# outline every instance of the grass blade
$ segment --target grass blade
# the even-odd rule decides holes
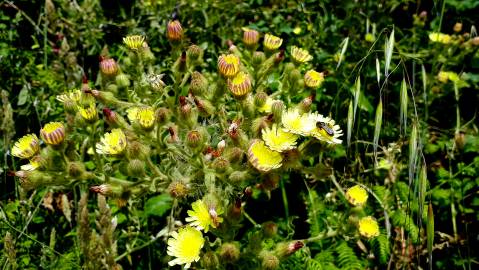
[[[403,78],[400,91],[400,130],[401,134],[406,132],[407,122],[408,102],[407,86],[406,83],[405,79]]]
[[[428,116],[428,106],[427,84],[427,74],[424,65],[422,65],[421,68],[422,79],[423,87],[423,97],[425,109],[425,119],[427,122]]]
[[[385,76],[387,77],[389,74],[390,65],[392,57],[392,53],[393,53],[395,39],[394,34],[394,28],[393,31],[391,33],[389,38],[386,38],[385,45]]]
[[[377,150],[380,133],[381,128],[382,124],[383,107],[382,103],[382,99],[380,99],[379,103],[376,110],[375,121],[375,126],[373,144],[374,154],[375,160],[375,164],[377,164]]]
[[[409,144],[409,187],[411,187],[412,182],[414,178],[414,173],[415,175],[417,161],[418,153],[418,139],[417,128],[416,124],[413,124],[412,128],[411,133]]]
[[[353,101],[350,101],[348,110],[347,127],[347,145],[349,148],[351,138],[352,130],[354,122]]]
[[[379,87],[380,85],[380,80],[381,76],[380,67],[380,63],[378,58],[376,58],[376,68],[377,80]]]
[[[342,44],[342,47],[339,60],[337,65],[336,69],[339,68],[340,65],[344,58],[344,56],[346,52],[348,45],[349,41],[349,37],[348,37],[344,39],[341,44]]]
[[[421,167],[421,170],[419,176],[419,215],[422,219],[423,215],[426,196],[427,186],[427,172],[426,165],[424,162]]]
[[[429,203],[427,221],[427,246],[429,261],[429,269],[431,270],[433,269],[432,264],[433,263],[432,258],[432,251],[434,240],[434,215],[432,205],[433,204]]]

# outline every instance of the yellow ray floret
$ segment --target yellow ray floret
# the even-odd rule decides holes
[[[254,167],[260,171],[265,172],[281,167],[282,163],[282,158],[281,154],[266,147],[264,142],[260,140],[254,140],[250,146],[248,150],[248,157],[250,162]]]
[[[276,36],[270,34],[266,34],[264,39],[263,44],[265,48],[272,51],[277,49],[282,45],[283,39],[280,38]]]
[[[290,109],[282,113],[282,124],[285,130],[291,133],[297,134],[299,135],[308,136],[311,131],[315,128],[315,120],[308,114],[300,114],[298,109]]]
[[[199,230],[203,230],[208,233],[209,227],[216,228],[223,220],[223,218],[217,216],[223,213],[223,211],[219,209],[218,210],[212,209],[208,209],[207,205],[201,200],[198,200],[192,204],[192,209],[187,212],[189,216],[185,220],[192,223],[189,224]]]
[[[125,150],[127,143],[126,137],[124,133],[123,133],[121,129],[113,129],[110,133],[106,133],[102,139],[101,137],[101,142],[96,144],[96,152],[100,154],[111,155],[117,155],[121,154]]]
[[[367,238],[370,238],[378,236],[380,232],[379,231],[379,227],[377,222],[373,217],[369,216],[362,218],[359,222],[359,233],[363,236]]]
[[[200,258],[199,254],[204,244],[204,239],[201,232],[189,226],[181,228],[177,232],[173,232],[168,240],[167,254],[176,258],[167,263],[171,266],[176,265],[180,265],[185,264],[184,268],[189,268],[193,262],[197,262]]]
[[[307,50],[299,48],[295,46],[292,46],[291,51],[291,55],[293,59],[296,63],[304,63],[309,61],[313,59],[313,58],[309,53]]]
[[[12,148],[11,152],[13,156],[15,156],[19,158],[26,159],[33,157],[39,150],[39,141],[38,137],[34,134],[29,134],[24,136],[17,141]]]
[[[262,130],[262,137],[265,143],[270,149],[278,152],[282,152],[288,150],[290,150],[296,147],[296,140],[298,139],[298,135],[282,130],[284,129],[278,128],[275,123],[271,128],[266,128]]]
[[[137,50],[141,48],[142,47],[145,40],[145,37],[140,35],[131,35],[126,37],[125,38],[124,36],[123,41],[128,48],[133,50]]]
[[[365,204],[368,198],[368,194],[366,190],[362,187],[359,185],[355,185],[347,190],[346,193],[346,197],[347,199],[352,205],[357,206],[361,206]]]

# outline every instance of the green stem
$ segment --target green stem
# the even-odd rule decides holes
[[[305,243],[317,241],[322,240],[328,238],[334,237],[335,236],[339,234],[337,233],[339,232],[330,230],[331,231],[321,233],[316,236],[312,237],[302,240],[301,241]]]
[[[256,227],[257,227],[261,226],[253,220],[251,216],[248,215],[246,211],[243,211],[243,214],[246,218],[247,219]]]
[[[289,219],[289,211],[287,195],[285,187],[283,178],[281,178],[280,183],[282,195],[283,203],[285,211],[285,217],[288,222]],[[288,223],[289,225],[289,222]]]
[[[157,241],[160,237],[154,237],[154,238],[147,242],[128,251],[127,251],[115,258],[115,262],[117,262],[124,258],[125,257],[148,246],[152,244]]]

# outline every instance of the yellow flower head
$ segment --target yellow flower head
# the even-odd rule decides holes
[[[295,46],[292,46],[291,51],[291,55],[294,61],[299,64],[307,62],[313,59],[313,57],[309,54],[307,50],[302,49]]]
[[[154,126],[156,118],[155,110],[151,107],[133,107],[127,110],[127,115],[131,123],[138,123],[143,129],[147,130],[151,130]]]
[[[264,113],[271,113],[272,111],[272,104],[273,104],[275,100],[274,101],[271,97],[267,97],[266,101],[265,102],[262,106],[258,108],[258,111]]]
[[[63,103],[72,102],[70,103],[77,104],[81,99],[82,95],[82,91],[77,89],[76,89],[72,91],[61,95],[57,95],[56,98],[59,101]]]
[[[237,98],[242,98],[246,96],[251,90],[252,86],[250,76],[246,73],[241,71],[232,78],[228,79],[228,87],[232,94]]]
[[[272,51],[277,49],[282,45],[283,39],[280,38],[276,36],[270,34],[266,34],[263,43],[264,47],[269,50]]]
[[[167,263],[171,266],[178,264],[178,265],[185,264],[184,268],[189,268],[193,262],[197,262],[200,258],[199,254],[204,244],[204,240],[203,236],[201,232],[189,226],[181,228],[177,232],[173,232],[168,240],[167,254],[176,258],[172,260]]]
[[[169,22],[168,23],[167,28],[167,32],[166,32],[168,40],[173,41],[180,41],[183,35],[183,29],[181,24],[178,20],[174,20]]]
[[[444,44],[448,44],[452,41],[452,37],[449,35],[437,32],[434,32],[429,34],[429,38],[432,42],[436,42]]]
[[[315,127],[315,122],[314,118],[312,118],[310,114],[305,114],[301,115],[298,109],[290,109],[284,112],[283,112],[281,121],[283,126],[286,131],[299,135],[308,136]]]
[[[378,236],[380,234],[379,229],[378,223],[377,222],[373,217],[369,216],[362,218],[359,222],[359,233],[363,236],[367,238],[370,238]]]
[[[271,128],[266,128],[262,130],[262,137],[266,144],[270,149],[278,152],[282,152],[288,150],[290,150],[296,147],[296,140],[298,139],[298,135],[291,133],[287,132],[280,128],[279,129],[275,123]]]
[[[141,35],[131,35],[126,37],[125,38],[124,36],[123,41],[128,48],[132,50],[138,50],[143,47],[143,44],[145,40],[145,37]]]
[[[38,137],[34,134],[29,134],[24,136],[17,141],[12,148],[11,152],[13,156],[15,156],[19,158],[26,159],[33,157],[39,150],[39,141]]]
[[[255,30],[244,27],[241,29],[244,31],[243,34],[243,44],[244,42],[246,46],[251,47],[257,45],[259,40],[259,32]]]
[[[218,67],[220,74],[226,77],[233,77],[239,72],[240,66],[240,61],[239,57],[233,54],[230,54],[226,55],[221,55],[218,60]]]
[[[93,122],[97,120],[97,118],[98,114],[96,108],[95,103],[90,103],[88,107],[78,106],[77,107],[78,110],[83,119],[84,119],[89,122]]]
[[[315,113],[316,114],[310,114],[312,119],[314,119],[315,123],[315,127],[309,134],[319,140],[326,142],[330,144],[338,144],[342,143],[342,139],[338,139],[344,134],[340,128],[339,125],[335,125],[335,121],[329,117],[325,117],[319,114]]]
[[[314,70],[308,70],[304,76],[304,82],[306,86],[312,88],[316,88],[320,87],[324,80],[324,75],[321,71],[321,73]]]
[[[206,234],[208,231],[210,226],[213,228],[217,228],[219,224],[223,221],[223,218],[217,216],[223,213],[222,209],[215,210],[217,209],[208,209],[208,207],[202,200],[198,200],[192,204],[192,210],[188,210],[189,217],[185,218],[186,222],[192,222],[189,224],[199,230],[204,230]]]
[[[104,137],[102,139],[101,137],[101,142],[96,144],[96,152],[100,154],[111,155],[117,155],[121,154],[125,150],[127,143],[126,137],[122,130],[120,129],[114,129],[109,133],[105,133]]]
[[[366,190],[359,185],[355,185],[347,190],[346,195],[347,200],[353,205],[356,206],[361,206],[365,204],[368,198],[368,194]]]
[[[265,172],[281,167],[282,163],[282,158],[281,154],[266,147],[264,142],[260,140],[254,140],[250,146],[248,150],[248,157],[249,161],[254,167],[260,171]]]
[[[35,157],[29,160],[29,164],[23,165],[20,167],[22,171],[32,171],[36,169],[41,166],[41,164],[39,158],[35,158]],[[40,156],[35,156],[38,157]]]
[[[40,134],[42,139],[46,144],[51,145],[58,145],[62,143],[65,137],[65,129],[63,124],[59,122],[52,122],[47,124],[40,130]]]
[[[455,82],[459,80],[460,79],[457,73],[449,71],[440,71],[437,76],[438,80],[443,83],[447,83],[449,80],[453,82]]]

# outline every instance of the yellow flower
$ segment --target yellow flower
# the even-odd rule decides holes
[[[457,73],[448,71],[440,71],[437,76],[438,80],[443,83],[447,83],[450,79],[452,82],[456,82],[460,80],[460,79]]]
[[[96,152],[100,154],[113,155],[118,155],[122,153],[125,149],[127,144],[126,136],[125,135],[122,131],[121,129],[114,129],[109,133],[105,133],[104,137],[102,139],[101,137],[101,142],[96,144]]]
[[[278,49],[282,44],[283,40],[280,38],[276,36],[270,34],[266,34],[264,39],[263,44],[265,48],[271,51]]]
[[[81,99],[82,95],[82,91],[80,90],[76,89],[64,94],[58,95],[56,97],[57,100],[63,103],[70,102],[74,103],[72,104],[77,104]]]
[[[259,39],[259,35],[258,31],[244,27],[241,29],[244,31],[243,36],[243,44],[244,42],[246,46],[251,47],[252,47],[258,44]]]
[[[205,230],[203,231],[208,232],[210,226],[213,228],[217,228],[219,224],[223,221],[223,218],[217,216],[223,213],[223,210],[208,209],[207,205],[201,200],[198,200],[192,204],[192,210],[187,211],[189,217],[185,218],[186,222],[192,222],[188,225],[195,227],[199,230]]]
[[[87,120],[89,122],[93,122],[97,120],[98,113],[97,112],[96,107],[94,103],[90,103],[88,107],[78,106],[77,107],[78,110],[83,119]]]
[[[166,32],[168,40],[175,42],[181,40],[181,39],[183,35],[183,29],[180,22],[177,20],[172,21],[168,22],[167,28],[167,32]]]
[[[64,140],[65,136],[65,129],[63,124],[59,122],[52,122],[47,124],[40,130],[40,134],[42,139],[46,144],[51,145],[57,145],[61,144]]]
[[[339,125],[335,125],[335,121],[329,117],[325,117],[319,114],[311,114],[311,116],[315,122],[315,126],[313,130],[311,130],[310,135],[314,137],[319,140],[326,142],[330,144],[338,144],[342,143],[342,139],[338,139],[344,134],[340,128]]]
[[[429,34],[429,38],[432,42],[436,42],[444,44],[448,44],[452,41],[452,37],[449,35],[437,32],[434,32]]]
[[[307,87],[314,88],[318,88],[323,83],[324,79],[324,75],[321,71],[321,73],[314,70],[308,70],[304,76],[304,82]]]
[[[38,137],[34,134],[29,134],[24,136],[17,141],[12,148],[11,152],[13,156],[15,156],[19,158],[26,159],[33,157],[39,150],[39,141]]]
[[[177,232],[173,232],[171,236],[168,240],[167,254],[176,258],[168,262],[169,266],[185,264],[184,268],[189,268],[193,262],[197,262],[200,258],[199,254],[204,244],[204,240],[203,236],[201,232],[189,226],[181,228]]]
[[[315,123],[316,123],[314,118],[312,118],[310,114],[306,114],[300,115],[299,110],[297,109],[290,109],[287,111],[283,112],[281,121],[283,126],[286,131],[299,135],[308,136],[315,127]]]
[[[377,222],[373,217],[369,216],[362,218],[359,222],[359,233],[363,236],[367,238],[370,238],[378,236],[380,234],[379,229],[378,223]]]
[[[299,64],[307,62],[313,59],[313,57],[309,54],[307,50],[302,49],[295,46],[292,46],[291,51],[291,55],[294,61]]]
[[[254,140],[250,146],[248,150],[248,157],[249,161],[254,167],[260,171],[265,172],[281,167],[282,163],[282,158],[281,154],[266,147],[264,142],[260,140]]]
[[[29,160],[29,164],[23,165],[20,167],[22,171],[32,171],[36,169],[41,166],[40,159],[39,161],[39,156],[37,156]]]
[[[366,190],[362,187],[359,185],[355,185],[347,190],[346,195],[347,200],[353,205],[356,206],[361,206],[365,204],[368,198],[368,194]]]
[[[290,150],[296,147],[296,140],[298,139],[298,135],[284,131],[280,127],[279,130],[276,124],[273,124],[272,128],[266,128],[262,130],[262,137],[266,144],[270,149],[278,152],[282,152],[288,150]]]
[[[145,37],[140,35],[131,35],[126,37],[125,38],[124,36],[123,41],[128,48],[133,50],[137,50],[141,48],[142,48],[143,44],[145,40]]]
[[[221,55],[218,60],[218,67],[220,74],[226,77],[232,77],[236,75],[239,71],[240,65],[240,61],[239,57],[233,54],[228,54],[230,55]]]
[[[239,72],[237,75],[232,78],[228,79],[228,87],[232,94],[237,98],[242,98],[246,96],[250,91],[252,87],[250,76],[247,73],[243,72]]]
[[[156,118],[155,112],[153,108],[149,107],[133,107],[127,110],[127,115],[131,123],[138,123],[143,129],[147,130],[151,130],[154,126]]]

